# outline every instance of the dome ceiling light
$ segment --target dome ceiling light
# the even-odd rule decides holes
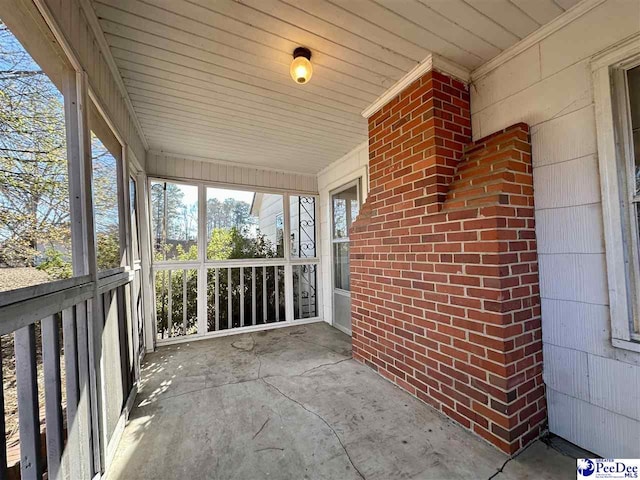
[[[307,83],[311,77],[314,70],[310,61],[311,53],[309,49],[302,47],[297,47],[293,53],[293,60],[291,64],[290,71],[291,76],[296,83],[301,84]]]

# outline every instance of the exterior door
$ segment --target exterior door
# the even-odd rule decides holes
[[[333,293],[333,325],[346,333],[351,335],[351,306],[349,253],[350,249],[349,236],[349,229],[359,212],[360,204],[360,180],[356,180],[333,192],[331,196],[332,224],[332,235]]]

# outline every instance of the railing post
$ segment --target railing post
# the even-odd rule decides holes
[[[26,480],[41,480],[42,473],[40,431],[39,405],[37,379],[35,328],[34,323],[15,331],[14,338],[16,374],[20,440],[20,456],[21,479]]]
[[[63,431],[61,397],[60,347],[58,321],[56,316],[49,316],[41,321],[42,357],[44,376],[46,432],[47,460],[47,468],[48,478],[59,479],[60,468],[63,451]]]

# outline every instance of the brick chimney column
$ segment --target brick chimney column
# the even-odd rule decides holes
[[[511,455],[538,437],[547,424],[542,375],[542,352],[539,291],[533,209],[533,187],[528,125],[518,124],[471,144],[471,125],[468,88],[464,84],[433,69],[419,78],[369,118],[369,197],[351,231],[352,332],[354,357],[382,375]]]

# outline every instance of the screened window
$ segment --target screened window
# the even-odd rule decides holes
[[[261,258],[282,258],[284,254],[283,221],[283,195],[216,188],[207,188],[207,259],[212,260],[219,260]]]
[[[137,202],[137,185],[136,181],[133,177],[129,177],[129,193],[131,228],[131,240],[132,244],[133,260],[136,261],[140,259],[140,241],[138,227]]]
[[[290,200],[291,232],[291,258],[312,258],[317,256],[316,245],[316,223],[315,219],[316,215],[316,199],[312,196],[301,196],[291,195]]]
[[[63,95],[41,66],[30,56],[0,18],[0,291],[15,289],[72,276],[71,257],[71,231],[64,105]]]
[[[100,138],[92,131],[91,136],[93,175],[93,183],[92,187],[94,207],[94,220],[96,240],[98,270],[104,270],[119,267],[121,262],[120,226],[118,188],[118,161],[112,152],[108,149]]]
[[[198,187],[194,185],[186,185],[177,183],[158,181],[152,181],[151,186],[151,212],[155,260],[198,260],[197,238],[198,228]]]

